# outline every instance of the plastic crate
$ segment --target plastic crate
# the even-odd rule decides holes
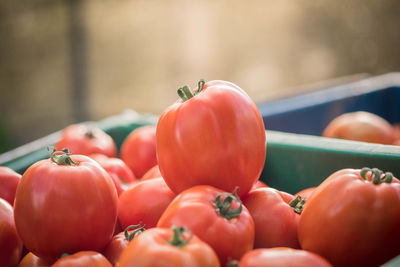
[[[263,117],[266,129],[301,134],[320,135],[331,120],[344,113],[357,111],[361,110],[370,112],[380,116],[392,123],[400,122],[400,73],[390,73],[384,75],[373,77],[327,89],[286,98],[257,104],[260,112]]]

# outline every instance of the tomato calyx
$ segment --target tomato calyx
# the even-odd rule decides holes
[[[125,238],[129,241],[131,241],[135,236],[140,234],[146,230],[146,225],[142,225],[144,224],[141,222],[139,224],[135,225],[131,225],[127,227],[126,228],[124,231]],[[133,230],[131,229],[135,229],[130,233],[127,231]]]
[[[183,101],[187,101],[188,100],[196,95],[201,92],[204,86],[205,82],[203,79],[200,79],[198,83],[198,87],[194,93],[190,90],[188,86],[186,86],[186,85],[178,89],[177,92],[179,96]]]
[[[306,199],[301,197],[302,196],[296,196],[289,202],[289,206],[293,208],[294,212],[298,213],[296,214],[301,214],[303,210],[304,206],[305,202],[306,204]]]
[[[237,260],[231,260],[227,263],[227,267],[238,267],[239,265],[239,261]]]
[[[213,205],[220,216],[221,216],[229,220],[230,220],[239,216],[242,210],[242,203],[240,199],[237,194],[238,187],[236,187],[233,192],[234,193],[228,193],[226,192],[218,194]],[[239,207],[235,209],[231,209],[232,205],[232,201],[235,201],[239,203]],[[221,199],[222,196],[226,196],[224,200],[222,202]]]
[[[58,165],[65,165],[74,166],[79,164],[79,162],[74,162],[70,156],[72,155],[67,148],[62,149],[61,151],[57,151],[54,147],[50,155],[51,162],[52,161]]]
[[[390,172],[384,172],[377,168],[373,168],[371,169],[367,167],[363,167],[360,172],[360,176],[365,180],[368,181],[372,181],[372,183],[377,185],[382,183],[383,182],[387,183],[391,183],[393,178],[393,174]]]
[[[189,243],[193,236],[193,234],[191,231],[184,227],[178,227],[174,225],[171,228],[173,232],[173,234],[172,238],[167,242],[171,245],[176,246],[180,248],[184,247],[187,243]],[[183,237],[183,235],[186,231],[189,235],[189,237],[185,240]]]

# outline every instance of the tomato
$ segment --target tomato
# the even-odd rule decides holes
[[[162,177],[162,176],[160,172],[159,167],[160,166],[156,165],[150,169],[142,176],[141,180],[146,180],[156,178]]]
[[[131,240],[136,236],[143,232],[145,230],[145,226],[141,224],[137,225],[133,225],[126,228],[125,231],[119,233],[113,236],[113,237],[109,243],[106,247],[103,252],[103,254],[112,264],[114,266],[116,265],[123,251],[128,245]],[[133,229],[135,230],[130,230]]]
[[[119,199],[118,208],[118,218],[123,230],[130,225],[134,225],[143,222],[147,228],[155,227],[161,215],[176,195],[170,189],[162,178],[156,178],[148,180],[142,181],[135,184],[122,193]]]
[[[30,252],[26,254],[20,262],[19,261],[18,267],[32,267],[47,266],[51,266],[54,262],[54,260],[48,260],[38,257],[31,252]]]
[[[395,123],[392,125],[393,133],[393,141],[394,139],[393,145],[400,145],[400,123]]]
[[[276,247],[274,248],[270,248],[256,249],[249,252],[244,255],[241,259],[239,265],[241,267],[276,267],[280,266],[303,267],[330,267],[332,266],[327,260],[320,256],[314,253],[308,251],[302,250],[283,247]]]
[[[336,266],[377,266],[400,254],[400,247],[397,243],[400,239],[400,181],[388,173],[384,173],[376,169],[362,168],[364,169],[345,169],[335,172],[318,186],[307,201],[299,221],[298,232],[299,240],[302,248],[319,254]]]
[[[50,159],[41,160],[30,166],[23,175],[17,189],[14,207],[14,215],[17,230],[27,249],[36,255],[48,259],[54,259],[65,253],[72,253],[82,250],[95,250],[100,251],[105,247],[112,237],[117,217],[118,196],[112,180],[106,171],[95,161],[84,155],[72,155],[65,150],[52,152]]]
[[[303,203],[299,203],[302,199],[297,199],[291,195],[287,198],[288,194],[272,188],[260,188],[249,192],[249,193],[243,203],[249,211],[255,223],[255,237],[254,248],[262,248],[279,247],[281,246],[295,248],[300,248],[297,236],[297,227]],[[292,203],[291,201],[295,199]]]
[[[140,178],[151,168],[157,165],[156,146],[156,128],[153,124],[148,126],[144,126],[137,128],[131,132],[123,142],[121,148],[121,158],[130,168],[136,177]]]
[[[94,154],[98,153],[106,155],[110,157],[117,157],[117,148],[115,143],[111,137],[106,133],[102,130],[96,126],[92,124],[86,124],[82,123],[80,124],[74,124],[69,126],[64,129],[62,133],[59,141],[55,144],[55,148],[60,151],[65,148],[69,149],[72,153],[77,154],[87,155]]]
[[[268,187],[268,185],[267,185],[263,182],[261,180],[257,180],[252,187],[251,190],[255,190],[255,189]]]
[[[392,126],[384,119],[372,113],[361,111],[356,112],[346,113],[337,117],[328,124],[324,130],[322,135],[325,137],[341,138],[341,139],[361,141],[374,143],[389,144],[393,144],[393,133]]]
[[[308,187],[310,188],[306,188],[302,190],[295,194],[295,196],[300,196],[305,199],[307,199],[311,196],[312,192],[317,188],[315,187]]]
[[[68,267],[72,266],[77,267],[85,267],[89,266],[94,267],[112,267],[112,264],[101,254],[97,252],[93,251],[81,251],[74,254],[62,257],[55,262],[52,266],[53,267]]]
[[[167,267],[174,266],[179,267],[183,266],[198,267],[220,267],[217,256],[211,247],[189,231],[182,227],[175,227],[170,228],[154,228],[147,230],[134,238],[123,252],[117,265],[119,267],[131,266],[140,267]]]
[[[19,262],[22,252],[23,246],[22,242],[17,233],[14,221],[13,213],[13,209],[11,205],[5,200],[0,198],[0,266],[15,266]]]
[[[231,193],[237,185],[239,186],[238,195],[241,196],[248,192],[259,177],[264,166],[266,154],[266,138],[263,120],[255,104],[247,94],[236,85],[225,81],[213,81],[205,83],[200,80],[198,89],[192,94],[186,85],[178,91],[182,99],[167,108],[161,115],[158,122],[156,134],[158,163],[162,176],[170,188],[177,193],[196,185],[210,185]]]
[[[21,175],[10,168],[2,166],[0,166],[0,198],[2,198],[9,202],[13,207],[15,195],[16,189],[21,177]]]
[[[239,198],[236,194],[226,193],[221,190],[211,186],[203,185],[205,186],[196,186],[186,190],[179,194],[171,203],[162,215],[157,225],[159,227],[170,227],[173,225],[178,225],[183,226],[190,230],[202,240],[210,245],[218,255],[221,265],[225,266],[228,261],[232,259],[239,259],[246,252],[253,248],[254,240],[254,222],[247,209],[241,202]]]
[[[114,183],[117,190],[118,196],[131,184],[138,181],[134,175],[131,170],[121,159],[117,158],[110,158],[105,155],[101,154],[91,154],[89,156],[100,164],[110,175]]]

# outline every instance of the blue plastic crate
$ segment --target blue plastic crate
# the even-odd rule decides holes
[[[400,73],[391,73],[378,76],[347,84],[314,92],[257,104],[260,112],[263,117],[266,129],[300,134],[321,135],[325,127],[336,117],[344,113],[358,111],[368,111],[384,118],[391,123],[396,123],[400,122]]]

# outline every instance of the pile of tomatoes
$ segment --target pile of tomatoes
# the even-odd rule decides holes
[[[34,163],[21,175],[5,167],[0,167],[0,265],[11,266],[236,266],[244,267],[259,266],[377,266],[400,254],[400,181],[391,173],[372,168],[338,170],[316,187],[306,189],[294,195],[269,187],[259,180],[266,158],[266,136],[262,118],[255,104],[239,86],[225,81],[211,81],[206,83],[201,80],[194,91],[185,86],[178,90],[179,99],[162,113],[156,126],[143,126],[132,131],[122,144],[119,155],[113,139],[95,125],[78,124],[67,127],[54,148],[49,148],[49,158]]]

